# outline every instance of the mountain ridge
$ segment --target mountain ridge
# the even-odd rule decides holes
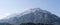
[[[18,25],[22,23],[29,23],[27,22],[36,23],[42,23],[46,24],[44,23],[48,24],[60,21],[57,19],[60,19],[59,17],[54,14],[51,13],[45,10],[43,10],[39,8],[33,8],[35,9],[31,9],[24,12],[20,14],[15,14],[17,15],[11,16],[13,17],[9,19],[8,22],[13,24]]]

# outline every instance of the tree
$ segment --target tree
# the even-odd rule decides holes
[[[54,24],[49,24],[37,23],[36,24],[32,23],[23,23],[19,25],[52,25]]]

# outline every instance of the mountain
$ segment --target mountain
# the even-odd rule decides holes
[[[60,18],[54,14],[51,13],[45,10],[43,10],[39,8],[35,8],[31,9],[21,13],[12,15],[12,16],[13,17],[9,18],[8,23],[9,23],[13,24],[18,25],[22,23],[30,23],[28,22],[33,23],[38,23],[51,24],[56,24],[54,23],[60,24]]]
[[[58,22],[58,19],[60,19],[59,17],[45,10],[43,10],[39,8],[33,8],[35,9],[31,9],[19,14],[17,14],[12,18],[9,19],[10,24],[11,23],[18,24],[31,22],[32,23],[45,23],[43,24],[47,23],[46,24],[57,22]],[[59,20],[59,22],[60,22],[60,21]]]

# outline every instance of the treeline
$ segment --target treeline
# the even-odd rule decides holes
[[[19,25],[52,25],[54,24],[49,24],[37,23],[38,24],[30,23],[22,23]]]

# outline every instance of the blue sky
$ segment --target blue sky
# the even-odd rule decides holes
[[[40,8],[44,10],[50,11],[51,13],[55,14],[60,17],[59,14],[60,16],[60,0],[0,0],[0,19],[4,18],[8,15],[13,14],[11,13],[16,13],[20,12],[20,13],[28,9],[33,8]]]

